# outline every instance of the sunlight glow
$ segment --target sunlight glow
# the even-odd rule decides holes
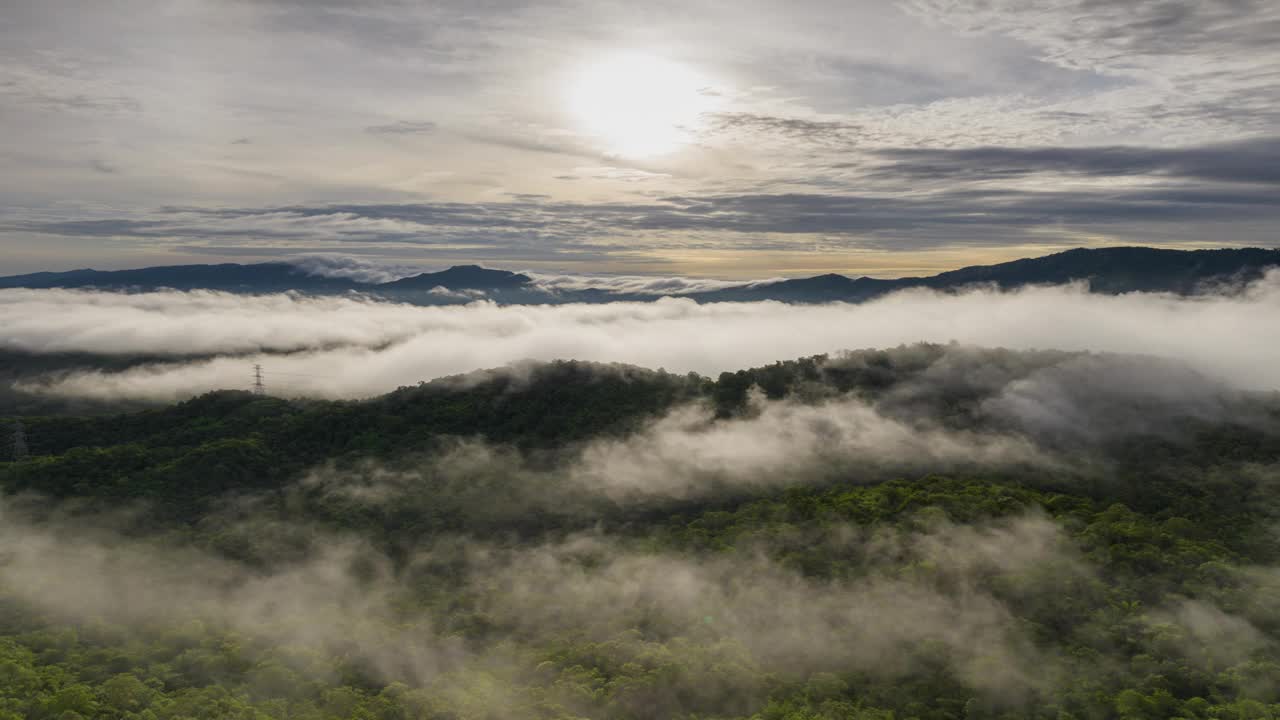
[[[629,53],[604,58],[584,68],[571,79],[568,100],[569,109],[583,130],[598,138],[608,152],[623,156],[644,157],[669,153],[690,142],[703,114],[713,109],[717,97],[708,90],[706,79],[684,65],[651,55]]]

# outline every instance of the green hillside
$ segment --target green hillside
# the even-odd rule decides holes
[[[1137,362],[1123,357],[921,345],[795,360],[712,378],[575,362],[532,364],[434,381],[366,401],[298,401],[228,391],[126,415],[23,417],[29,455],[0,465],[0,718],[862,718],[1272,718],[1280,714],[1280,545],[1276,533],[1280,398],[1223,391],[1174,369],[1151,370],[1184,380],[1124,391],[1097,381]],[[1031,401],[1051,404],[1072,426],[1043,424]],[[844,451],[850,439],[871,435],[884,453]],[[763,447],[794,454],[773,465]]]

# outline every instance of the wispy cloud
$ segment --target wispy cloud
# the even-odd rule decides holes
[[[374,125],[366,127],[366,132],[382,135],[420,135],[434,133],[437,129],[436,123],[429,121],[408,121],[402,120],[390,124]]]
[[[1280,184],[1280,139],[1268,137],[1207,146],[1186,148],[1146,148],[1134,146],[1033,148],[987,147],[963,149],[939,149],[919,148],[879,150],[874,155],[888,163],[874,169],[873,174],[913,179],[946,180],[990,180],[1013,179],[1034,175],[1078,175],[1109,179],[1141,177],[1206,182]]]

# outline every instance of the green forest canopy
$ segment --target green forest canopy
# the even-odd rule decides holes
[[[574,362],[538,364],[435,381],[365,401],[302,401],[225,391],[123,416],[23,416],[29,456],[0,464],[4,550],[0,552],[0,717],[25,718],[1268,718],[1280,715],[1280,564],[1276,536],[1280,402],[1269,396],[1220,393],[1212,398],[1108,393],[1054,400],[1084,425],[1114,419],[1104,434],[1036,425],[1000,404],[1029,383],[1096,356],[923,345],[802,359],[711,378]],[[683,406],[707,408],[687,437],[693,454],[707,427],[746,427],[774,404],[874,408],[877,417],[946,438],[1017,437],[1053,460],[1042,463],[939,462],[936,467],[846,458],[815,472],[802,457],[775,482],[738,484],[709,470],[689,480],[713,484],[715,491],[630,499],[575,484],[574,468],[637,438],[656,443],[652,423]],[[690,472],[674,464],[646,472]]]

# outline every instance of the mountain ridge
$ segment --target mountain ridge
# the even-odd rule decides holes
[[[383,282],[366,282],[349,277],[318,275],[290,262],[161,266],[109,271],[82,269],[0,277],[0,288],[71,288],[136,291],[173,290],[213,290],[246,294],[292,291],[317,294],[365,292],[396,300],[424,304],[448,304],[486,297],[505,304],[540,304],[578,302],[643,301],[672,295],[702,302],[740,302],[770,300],[798,303],[861,302],[897,290],[912,288],[952,290],[977,284],[990,284],[1005,290],[1028,286],[1087,282],[1092,292],[1111,294],[1140,291],[1191,294],[1213,283],[1256,281],[1270,267],[1280,267],[1280,250],[1259,248],[1180,250],[1132,246],[1109,248],[1081,248],[998,264],[968,266],[932,275],[887,279],[829,273],[810,277],[742,284],[713,290],[683,293],[614,292],[604,287],[565,289],[543,285],[527,274],[466,264]],[[453,295],[437,292],[441,290],[470,292]]]

